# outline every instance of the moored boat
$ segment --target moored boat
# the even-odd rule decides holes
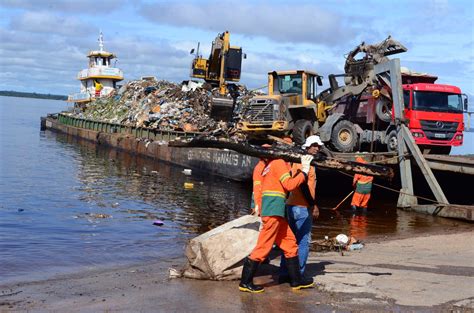
[[[81,104],[90,102],[98,98],[103,97],[108,95],[117,88],[117,83],[125,78],[121,69],[115,67],[116,59],[116,55],[105,50],[102,31],[99,36],[99,50],[90,51],[87,56],[89,59],[88,68],[80,71],[77,75],[77,79],[81,81],[81,88],[79,93],[75,93],[68,96],[68,102],[73,102],[77,104]]]

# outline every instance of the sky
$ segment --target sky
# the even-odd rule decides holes
[[[178,82],[189,79],[190,67],[193,56],[188,52],[200,42],[203,56],[209,55],[212,41],[220,33],[229,30],[231,45],[241,47],[248,57],[243,61],[241,83],[252,89],[266,85],[268,72],[273,70],[306,69],[318,72],[327,84],[327,75],[343,73],[346,54],[362,42],[378,43],[390,35],[408,48],[407,52],[394,56],[400,58],[401,65],[415,71],[437,75],[439,83],[455,85],[470,96],[470,104],[474,103],[474,0],[412,0],[382,1],[378,0],[258,1],[212,1],[80,0],[0,0],[0,90],[9,90],[57,94],[68,94],[80,91],[80,83],[76,78],[77,72],[87,67],[87,52],[98,49],[98,32],[103,31],[106,50],[115,53],[118,58],[117,67],[123,69],[126,81],[148,76]]]

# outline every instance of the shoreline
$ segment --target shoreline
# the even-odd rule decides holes
[[[181,311],[214,312],[224,310],[231,312],[247,311],[252,308],[257,311],[287,308],[289,312],[311,311],[317,306],[318,311],[350,311],[356,309],[372,311],[401,310],[421,310],[440,311],[455,309],[465,312],[474,311],[474,250],[474,231],[464,229],[460,231],[448,230],[444,232],[426,233],[406,238],[391,238],[386,240],[366,241],[367,245],[360,251],[344,252],[344,257],[335,252],[319,253],[311,252],[308,264],[308,273],[316,278],[317,288],[305,291],[294,292],[286,285],[276,285],[274,279],[279,260],[274,258],[270,265],[263,266],[254,282],[266,285],[266,292],[260,296],[238,292],[236,281],[224,282],[181,279],[168,280],[168,268],[182,266],[186,260],[181,257],[142,264],[103,268],[69,274],[62,274],[43,280],[18,282],[0,285],[0,311],[113,311]]]

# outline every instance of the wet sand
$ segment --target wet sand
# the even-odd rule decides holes
[[[0,286],[0,312],[22,311],[95,312],[107,311],[160,312],[244,312],[309,312],[390,311],[439,311],[474,312],[474,231],[448,232],[439,234],[426,234],[415,237],[369,242],[363,250],[350,252],[311,253],[307,273],[315,277],[317,288],[310,290],[294,292],[288,286],[275,284],[278,259],[273,260],[271,264],[263,265],[255,282],[265,284],[266,292],[256,295],[238,292],[236,281],[222,282],[181,279],[168,280],[168,268],[182,266],[185,259],[159,260],[155,263],[102,270],[94,270],[61,276],[39,281],[15,283]]]

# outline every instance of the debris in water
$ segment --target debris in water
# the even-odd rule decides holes
[[[153,225],[157,226],[161,226],[164,225],[164,222],[160,220],[155,220],[153,223]]]
[[[191,175],[192,174],[192,170],[190,169],[184,169],[182,173],[186,175]]]

